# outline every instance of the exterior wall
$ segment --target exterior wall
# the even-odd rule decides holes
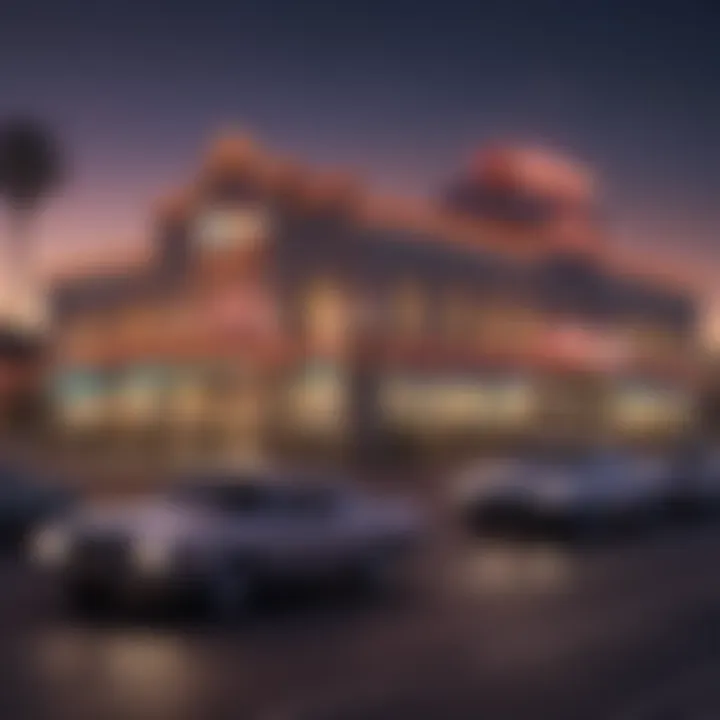
[[[306,452],[337,457],[393,456],[441,448],[475,452],[536,443],[661,442],[682,436],[692,418],[694,310],[689,297],[608,271],[591,257],[547,253],[523,259],[474,243],[457,243],[440,229],[391,227],[359,220],[344,206],[299,204],[228,178],[223,183],[206,185],[185,214],[158,223],[156,262],[141,274],[62,287],[57,293],[58,341],[55,350],[56,397],[61,427],[80,437],[108,436],[125,453],[132,445],[163,454],[196,455]]]
[[[44,407],[43,398],[43,383],[46,343],[44,337],[30,335],[11,329],[2,329],[0,333],[0,440],[27,441],[35,441],[41,437],[43,432]]]

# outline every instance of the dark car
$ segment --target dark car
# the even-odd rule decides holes
[[[695,516],[717,512],[720,508],[720,448],[701,448],[679,454],[674,463],[672,482],[669,489],[668,502],[671,513],[682,516]]]
[[[355,571],[370,580],[381,579],[407,555],[421,532],[422,521],[413,504],[400,499],[378,498],[343,483],[314,482],[294,473],[243,472],[203,478],[177,485],[169,492],[127,504],[86,507],[60,522],[50,523],[38,532],[30,549],[35,566],[54,572],[66,596],[80,606],[91,606],[98,597],[136,602],[199,594],[220,617],[241,607],[258,587],[342,577]]]
[[[73,495],[66,487],[42,478],[36,474],[15,465],[5,464],[0,467],[0,539],[5,547],[14,545],[20,542],[38,525],[67,510],[73,504]]]
[[[515,461],[475,466],[461,477],[459,497],[461,512],[475,529],[561,530],[573,534],[609,528],[613,526],[633,524],[659,514],[666,489],[668,466],[662,459],[613,452],[594,452],[577,457]]]

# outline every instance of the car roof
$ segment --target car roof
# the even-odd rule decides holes
[[[204,470],[196,470],[182,473],[174,478],[172,485],[184,487],[223,486],[234,487],[249,486],[281,490],[299,489],[330,490],[336,491],[350,486],[349,482],[339,474],[335,474],[323,471],[271,468],[220,468],[215,467]]]

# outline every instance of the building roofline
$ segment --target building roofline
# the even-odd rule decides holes
[[[194,182],[162,197],[155,205],[160,220],[180,221],[188,217],[202,196],[203,185],[212,181],[214,173],[230,177],[234,173],[263,191],[280,194],[301,210],[315,211],[332,206],[365,228],[382,231],[402,230],[418,242],[439,242],[495,253],[511,261],[522,262],[540,261],[562,251],[556,244],[552,227],[498,219],[476,218],[462,214],[435,201],[373,193],[355,174],[312,168],[302,163],[271,153],[246,134],[224,133],[210,143],[200,164],[200,171]],[[585,251],[600,270],[629,277],[658,289],[694,295],[695,283],[678,272],[677,264],[660,259],[656,255],[607,246],[601,237],[592,249]],[[138,271],[151,262],[152,250],[122,262],[100,261],[110,274]],[[71,284],[76,277],[80,281],[83,274],[65,278]]]

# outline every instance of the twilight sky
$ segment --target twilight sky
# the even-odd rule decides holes
[[[407,194],[429,193],[442,184],[474,146],[496,138],[542,143],[567,151],[590,164],[600,176],[607,214],[620,241],[682,255],[699,264],[720,258],[715,239],[720,220],[720,14],[712,2],[609,0],[434,0],[334,0],[155,0],[151,2],[47,0],[12,1],[0,14],[0,113],[32,113],[48,120],[64,140],[72,167],[70,183],[42,220],[44,248],[54,255],[71,245],[96,251],[145,239],[149,205],[161,192],[188,180],[206,138],[220,127],[240,126],[258,134],[269,146],[323,164],[355,167],[377,189]]]

